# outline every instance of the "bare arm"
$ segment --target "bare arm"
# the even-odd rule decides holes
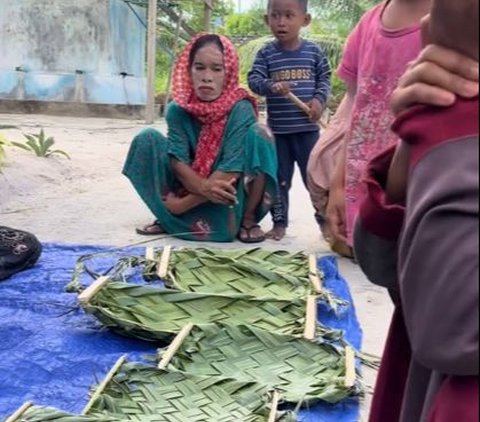
[[[345,171],[347,151],[347,141],[346,136],[343,141],[342,152],[339,157],[334,176],[332,180],[332,186],[335,187],[339,186],[343,187],[345,183]],[[356,86],[350,86],[340,105],[337,110],[336,114],[346,115],[351,116],[351,114],[356,94]],[[349,126],[351,121],[350,118],[346,121],[346,126]]]
[[[180,162],[172,158],[172,167],[178,179],[189,192],[193,195],[199,197],[195,202],[198,202],[202,197],[205,202],[210,202],[227,205],[233,205],[236,201],[236,190],[235,185],[241,175],[234,173],[215,172],[208,178],[204,178],[198,175],[189,165]],[[198,205],[202,203],[201,201]]]
[[[347,242],[346,235],[345,198],[345,175],[347,151],[348,141],[348,137],[344,137],[342,148],[340,153],[331,185],[329,201],[327,208],[327,219],[334,238],[343,242]],[[356,86],[351,85],[348,89],[347,93],[339,107],[338,113],[351,115],[356,93]],[[350,117],[346,123],[347,128],[350,126]]]
[[[180,215],[205,203],[210,202],[225,205],[233,205],[237,203],[236,190],[235,186],[240,177],[238,173],[229,173],[215,172],[207,179],[199,177],[189,166],[185,173],[189,174],[193,172],[193,176],[200,180],[200,193],[190,193],[183,197],[178,197],[171,195],[164,199],[166,206],[172,214]]]

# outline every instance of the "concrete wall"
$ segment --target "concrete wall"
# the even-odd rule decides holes
[[[121,0],[0,0],[0,99],[34,101],[48,101],[102,104],[141,105],[146,104],[145,57],[145,9],[133,6],[134,11]]]

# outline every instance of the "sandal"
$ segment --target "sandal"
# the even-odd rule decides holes
[[[242,225],[239,232],[238,236],[238,240],[242,242],[242,243],[251,244],[264,242],[266,239],[266,237],[261,228],[259,225],[254,225],[250,227],[247,227]],[[254,236],[253,233],[256,229],[257,230],[261,231],[262,235],[258,236]]]
[[[161,226],[158,220],[157,220],[152,223],[147,225],[142,228],[137,228],[136,231],[137,234],[145,236],[156,236],[161,235],[166,233],[165,229]]]

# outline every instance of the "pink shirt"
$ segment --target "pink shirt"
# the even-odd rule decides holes
[[[345,47],[343,59],[338,70],[338,75],[348,85],[356,85],[357,91],[352,113],[351,126],[347,134],[346,195],[346,217],[348,242],[352,245],[352,232],[361,201],[366,193],[362,181],[369,161],[397,141],[397,137],[390,129],[395,117],[390,110],[390,97],[408,64],[417,57],[422,47],[420,25],[395,31],[384,29],[381,19],[386,3],[382,3],[366,13],[349,38]]]

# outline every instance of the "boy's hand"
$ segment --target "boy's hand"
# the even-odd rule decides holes
[[[328,204],[326,213],[328,225],[334,239],[345,243],[347,242],[346,223],[346,218],[345,189],[341,186],[332,186],[330,191]]]
[[[456,101],[456,95],[467,98],[472,98],[479,94],[479,66],[477,62],[454,51],[435,45],[429,45],[423,51],[417,60],[410,65],[407,71],[400,80],[398,88],[394,91],[391,102],[393,111],[397,114],[415,104],[424,104],[440,106],[450,106]]]
[[[310,110],[310,118],[312,122],[318,122],[323,114],[324,108],[318,99],[314,98],[309,104]]]
[[[277,82],[279,83],[275,83],[271,86],[271,90],[274,94],[286,96],[290,91],[290,86],[288,82]]]

